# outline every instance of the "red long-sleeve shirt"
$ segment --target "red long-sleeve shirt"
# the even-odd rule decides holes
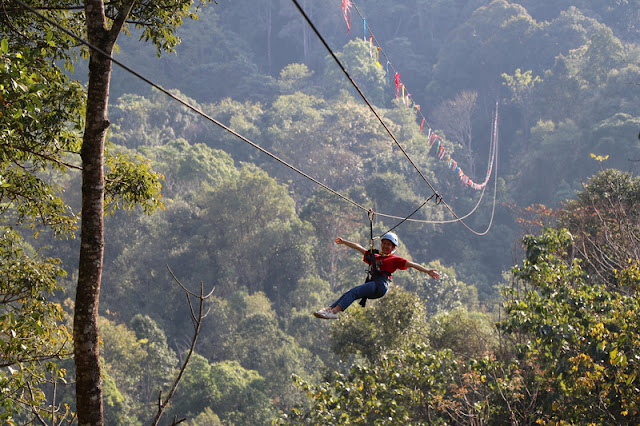
[[[390,278],[392,273],[399,269],[402,270],[408,270],[407,260],[398,256],[392,254],[387,256],[380,254],[375,254],[375,257],[378,270],[383,271],[388,273]],[[369,252],[364,255],[363,261],[370,264],[367,258]]]

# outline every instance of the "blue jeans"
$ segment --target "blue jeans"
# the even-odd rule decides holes
[[[342,295],[331,307],[341,306],[342,310],[346,310],[355,300],[364,298],[371,299],[379,298],[385,295],[388,289],[389,281],[389,277],[382,275],[377,275],[372,280],[353,288]]]

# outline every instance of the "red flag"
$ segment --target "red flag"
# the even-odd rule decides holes
[[[400,73],[395,73],[395,79],[396,93],[396,97],[399,97],[400,93],[401,86],[400,79]]]
[[[351,0],[342,0],[342,13],[346,23],[348,29],[346,33],[349,34],[351,28],[352,14],[350,7],[351,9],[352,4]]]
[[[424,127],[425,122],[425,118],[422,118],[422,120],[420,126],[420,132],[422,132]]]

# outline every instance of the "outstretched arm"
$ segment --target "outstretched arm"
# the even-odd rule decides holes
[[[364,255],[368,250],[359,244],[346,240],[343,239],[339,237],[335,239],[335,243],[341,245],[345,245],[353,249],[357,250]]]
[[[406,266],[411,267],[419,271],[426,273],[431,276],[431,277],[436,279],[440,277],[440,274],[434,269],[428,269],[419,264],[415,263],[416,262],[407,261]]]

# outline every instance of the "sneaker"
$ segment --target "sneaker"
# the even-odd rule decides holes
[[[338,319],[338,314],[333,312],[330,308],[324,308],[324,309],[314,312],[314,316],[318,318],[325,319]]]

